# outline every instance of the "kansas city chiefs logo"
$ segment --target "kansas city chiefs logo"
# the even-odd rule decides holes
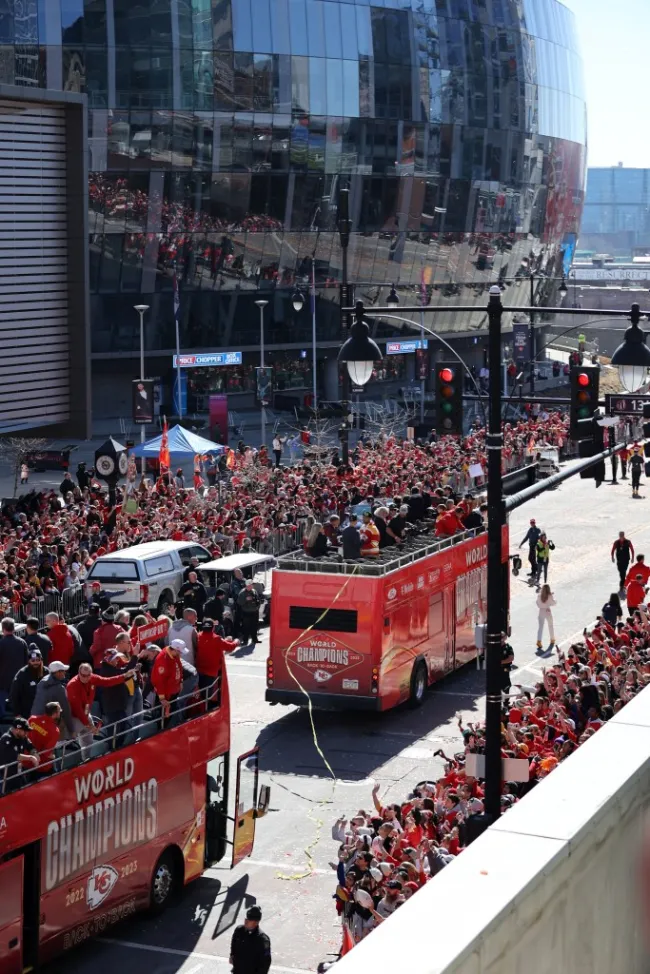
[[[102,865],[93,869],[88,879],[87,886],[87,893],[86,897],[88,907],[93,910],[100,906],[108,896],[117,882],[118,877],[118,873],[112,866]]]

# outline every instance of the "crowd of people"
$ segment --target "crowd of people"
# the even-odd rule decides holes
[[[358,810],[349,819],[339,818],[332,827],[332,837],[338,844],[338,862],[330,864],[337,874],[336,909],[343,922],[342,952],[349,950],[461,853],[477,834],[474,819],[484,815],[484,783],[466,772],[467,754],[484,752],[485,729],[476,723],[465,726],[458,717],[459,751],[448,757],[441,749],[435,753],[445,762],[442,776],[418,783],[402,801],[382,803],[379,783],[372,790],[372,805]],[[650,682],[650,600],[647,587],[650,574],[641,555],[629,574],[639,578],[644,600],[623,610],[617,593],[612,594],[590,631],[564,652],[557,650],[557,660],[543,670],[543,679],[534,685],[511,684],[510,672],[504,672],[502,713],[501,744],[503,758],[527,759],[529,766],[528,782],[503,781],[500,810],[507,811],[595,733]],[[514,654],[506,642],[502,654],[503,671],[513,670]]]
[[[474,465],[486,466],[484,432],[478,430],[461,439],[432,436],[429,442],[401,443],[387,437],[355,447],[348,464],[307,460],[285,467],[276,453],[274,464],[264,449],[253,451],[242,443],[218,464],[195,468],[192,488],[185,485],[183,470],[139,483],[132,479],[115,493],[116,506],[82,462],[75,481],[67,472],[57,491],[31,491],[3,508],[0,518],[0,605],[3,617],[0,644],[0,720],[7,714],[15,723],[2,739],[0,764],[32,764],[28,749],[43,744],[47,757],[40,769],[52,767],[52,740],[75,738],[86,749],[97,735],[113,734],[114,743],[123,743],[144,710],[162,723],[175,719],[175,700],[212,685],[217,677],[223,654],[234,647],[233,634],[256,642],[259,606],[254,587],[238,576],[234,619],[227,620],[223,596],[201,598],[202,579],[188,566],[180,603],[165,617],[169,632],[159,645],[140,645],[138,630],[154,618],[147,613],[131,620],[127,611],[116,613],[93,587],[87,614],[75,625],[63,616],[55,596],[74,588],[80,591],[97,557],[142,542],[167,538],[201,542],[215,559],[231,551],[264,550],[271,536],[284,531],[289,546],[304,534],[308,553],[317,556],[341,541],[345,556],[373,554],[386,546],[403,544],[410,521],[424,522],[435,534],[447,534],[484,524],[479,505],[470,493],[459,494],[455,486]],[[538,442],[562,442],[567,423],[559,414],[505,427],[506,451],[533,450]],[[44,621],[30,610],[43,597],[50,596]],[[24,637],[15,633],[15,619],[27,623]],[[27,724],[37,718],[39,729]]]
[[[56,747],[60,740],[76,742],[86,758],[95,739],[106,739],[116,749],[135,740],[144,721],[156,721],[161,730],[218,703],[224,654],[236,648],[240,642],[224,636],[217,622],[206,618],[200,623],[196,611],[186,607],[175,620],[161,615],[167,630],[155,643],[140,639],[143,629],[155,620],[145,611],[132,619],[128,610],[101,609],[100,601],[92,601],[84,618],[76,625],[65,622],[56,612],[47,615],[45,632],[40,632],[38,618],[28,619],[24,637],[16,634],[14,620],[8,616],[2,620],[0,642],[0,720],[8,715],[11,726],[0,738],[0,795],[57,768]]]

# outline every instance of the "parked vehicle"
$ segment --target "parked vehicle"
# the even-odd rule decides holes
[[[99,582],[112,603],[118,606],[131,607],[147,604],[159,614],[166,611],[176,601],[183,582],[183,574],[186,567],[190,565],[192,557],[196,557],[201,565],[211,560],[211,554],[201,545],[191,542],[165,540],[145,543],[99,557],[89,573],[85,592],[90,597],[93,582]]]

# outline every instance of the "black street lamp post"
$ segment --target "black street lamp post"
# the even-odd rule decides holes
[[[349,189],[345,187],[340,189],[338,199],[338,210],[337,219],[341,250],[341,285],[340,292],[341,326],[343,336],[347,336],[350,327],[349,316],[343,309],[352,307],[353,295],[348,282],[348,251],[351,226],[349,216]],[[347,419],[350,396],[350,381],[347,369],[343,369],[343,373],[341,393],[344,419],[340,430],[342,450],[342,459],[344,466],[349,463],[349,425]]]
[[[495,285],[490,288],[488,309],[489,395],[488,428],[486,440],[487,448],[487,503],[488,507],[487,596],[486,693],[485,772],[485,824],[489,825],[499,817],[501,790],[501,721],[502,687],[501,649],[502,635],[505,629],[503,587],[502,530],[505,518],[502,487],[502,460],[503,438],[501,414],[502,381],[501,366],[501,323],[503,311],[500,286]]]

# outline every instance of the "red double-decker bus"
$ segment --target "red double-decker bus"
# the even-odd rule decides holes
[[[475,628],[486,620],[487,533],[466,532],[453,538],[410,541],[404,548],[385,549],[379,556],[354,563],[325,558],[311,559],[300,551],[280,559],[272,577],[272,608],[266,698],[271,703],[306,705],[308,696],[315,707],[384,711],[408,700],[414,706],[421,704],[428,686],[476,657]],[[503,586],[508,589],[508,529],[504,526],[502,540]]]
[[[143,720],[128,728],[133,743],[113,751],[114,739],[98,740],[92,745],[90,758],[70,744],[56,752],[54,772],[31,783],[0,770],[0,974],[19,974],[108,929],[111,925],[143,908],[162,911],[174,893],[224,857],[227,845],[230,720],[228,687],[225,672],[220,680],[203,692],[177,701],[182,723],[161,731],[159,719]],[[238,758],[232,864],[252,853],[256,819],[267,810],[269,789],[258,789],[257,749]]]

